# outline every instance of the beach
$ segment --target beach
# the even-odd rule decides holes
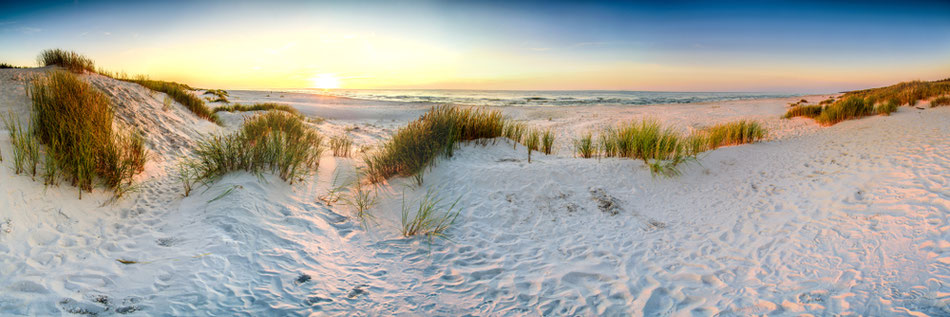
[[[433,165],[420,186],[410,177],[394,178],[373,187],[378,201],[369,220],[357,220],[351,206],[319,199],[333,189],[356,179],[363,155],[435,105],[430,103],[355,99],[296,92],[231,91],[231,103],[277,102],[294,106],[322,136],[346,134],[353,138],[356,155],[338,158],[325,151],[315,173],[292,185],[273,175],[234,172],[184,198],[175,169],[201,139],[237,130],[245,118],[261,112],[220,112],[221,126],[199,119],[177,102],[164,111],[162,93],[90,72],[81,78],[104,92],[112,101],[117,121],[143,130],[150,156],[143,172],[135,177],[138,188],[114,204],[107,204],[112,194],[100,188],[80,198],[69,184],[48,187],[10,169],[11,144],[6,130],[0,132],[0,296],[0,313],[16,315],[94,314],[173,315],[645,315],[705,316],[724,315],[950,315],[950,124],[950,107],[903,106],[889,116],[872,116],[824,127],[807,118],[781,119],[790,104],[806,98],[811,104],[841,94],[650,105],[534,105],[497,107],[507,118],[554,131],[556,141],[553,155],[533,154],[529,164],[525,147],[500,137],[483,144],[467,143]],[[763,142],[714,149],[683,166],[678,177],[656,177],[639,159],[575,158],[572,141],[585,133],[647,117],[685,133],[737,119],[758,120],[769,132]],[[444,237],[403,237],[399,230],[402,207],[424,197],[433,192],[461,212]],[[31,103],[25,92],[29,77],[47,69],[0,69],[0,113],[15,112],[27,121]]]

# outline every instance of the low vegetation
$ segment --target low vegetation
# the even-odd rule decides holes
[[[851,96],[840,100],[824,108],[822,112],[815,118],[817,122],[823,125],[832,125],[842,121],[868,116],[874,114],[874,106],[861,97]]]
[[[766,129],[761,126],[758,122],[746,120],[740,120],[738,121],[720,124],[713,126],[704,130],[707,141],[706,149],[714,149],[723,146],[737,145],[756,142],[762,139],[766,136]]]
[[[229,97],[229,93],[225,90],[221,89],[208,89],[204,94],[204,95],[208,95],[208,94],[216,96],[216,98],[214,99],[209,99],[210,102],[220,102],[229,103],[229,102],[227,98]]]
[[[330,138],[329,144],[334,156],[339,157],[349,157],[351,149],[353,142],[352,138],[345,134],[341,134]]]
[[[506,122],[499,111],[474,108],[461,108],[449,106],[440,106],[432,109],[418,119],[397,131],[390,140],[381,145],[378,150],[365,158],[368,178],[374,182],[382,181],[394,176],[413,176],[422,172],[438,158],[451,155],[459,142],[486,140],[502,136],[506,129]]]
[[[931,101],[930,106],[931,107],[946,106],[950,105],[950,96],[940,96],[942,97],[938,97]]]
[[[452,225],[460,214],[460,210],[455,209],[461,197],[447,206],[442,203],[442,199],[437,197],[434,192],[428,191],[419,202],[417,208],[412,208],[406,204],[405,197],[403,200],[401,219],[402,228],[401,232],[405,237],[409,237],[417,235],[424,235],[430,238],[444,236],[444,232]]]
[[[575,153],[578,157],[585,158],[592,158],[596,150],[593,142],[593,138],[592,133],[588,132],[582,136],[574,141],[574,145]]]
[[[47,49],[40,53],[37,59],[38,63],[43,66],[49,66],[54,65],[62,67],[74,73],[81,73],[85,71],[96,72],[94,63],[90,58],[72,51],[68,51],[60,49]]]
[[[813,118],[817,117],[821,113],[823,109],[823,105],[798,105],[790,108],[783,117],[783,118],[787,119],[795,117],[804,117]]]
[[[12,147],[13,153],[14,170],[16,174],[26,173],[35,178],[37,171],[38,158],[40,150],[39,143],[33,132],[33,127],[29,124],[25,129],[21,123],[19,116],[11,112],[2,118],[8,131]]]
[[[553,153],[553,148],[555,137],[552,130],[548,129],[543,132],[541,136],[541,150],[544,154],[549,155]]]
[[[651,168],[653,175],[660,174],[670,176],[678,174],[678,166],[690,159],[703,150],[701,142],[692,142],[691,138],[682,136],[669,128],[664,128],[655,120],[645,119],[639,122],[622,125],[618,127],[605,130],[602,135],[604,148],[609,150],[604,153],[605,158],[613,156],[627,158],[640,159]]]
[[[10,69],[21,68],[23,67],[16,66],[6,63],[0,63],[0,69]]]
[[[278,111],[270,111],[246,120],[240,130],[229,135],[213,136],[199,143],[196,152],[197,158],[186,161],[183,170],[190,174],[190,181],[207,184],[230,172],[242,170],[257,174],[267,171],[273,172],[291,184],[316,169],[323,149],[322,145],[323,137],[305,123],[297,116]]]
[[[528,162],[531,163],[531,157],[532,151],[538,151],[540,147],[541,140],[541,132],[535,129],[531,129],[528,133],[523,141],[523,143],[527,149],[528,153]]]
[[[356,212],[356,217],[362,221],[370,220],[374,217],[369,211],[372,207],[376,205],[378,196],[375,190],[370,189],[371,184],[364,184],[358,172],[358,175],[354,181],[348,195],[341,197],[343,203],[352,207]]]
[[[275,110],[287,112],[297,116],[302,116],[302,114],[295,108],[289,105],[277,103],[257,103],[252,105],[234,104],[214,108],[213,112],[223,112],[221,111],[234,112],[261,111]]]
[[[942,95],[950,94],[950,82],[942,80],[938,81],[918,81],[902,82],[891,86],[847,92],[841,99],[852,97],[857,97],[865,99],[867,103],[874,105],[880,102],[895,100],[901,105],[913,105],[920,100],[923,100]]]
[[[34,79],[30,87],[30,95],[33,103],[32,116],[33,133],[40,142],[46,146],[47,159],[46,164],[47,183],[55,183],[55,179],[60,176],[79,188],[81,197],[82,191],[92,191],[94,179],[99,179],[105,186],[120,194],[131,185],[133,176],[142,171],[147,157],[144,145],[144,136],[131,130],[117,131],[113,129],[113,111],[108,97],[89,84],[69,72],[55,71]]]
[[[198,97],[190,92],[194,89],[187,85],[174,82],[151,80],[143,76],[135,78],[115,78],[121,80],[136,83],[151,90],[161,92],[166,94],[176,101],[184,106],[199,117],[219,124],[218,116]]]

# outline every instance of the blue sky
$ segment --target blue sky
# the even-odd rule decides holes
[[[822,92],[878,86],[911,79],[933,80],[950,76],[950,4],[938,2],[721,2],[715,4],[681,1],[660,4],[621,2],[359,2],[306,2],[176,1],[145,3],[110,1],[39,1],[11,4],[0,16],[0,61],[22,65],[35,65],[35,57],[42,49],[58,47],[77,51],[92,57],[100,67],[210,87],[235,88],[298,88],[332,84],[345,88],[591,89],[698,91],[763,91]]]

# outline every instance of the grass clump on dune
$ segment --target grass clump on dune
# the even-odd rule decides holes
[[[29,173],[32,177],[36,177],[40,148],[39,143],[34,134],[32,126],[23,127],[18,116],[11,112],[2,118],[9,134],[13,152],[14,169],[16,174],[25,173]]]
[[[657,121],[645,119],[640,121],[605,130],[600,136],[604,157],[619,157],[643,160],[650,168],[652,174],[657,175],[673,176],[678,174],[678,166],[687,161],[694,158],[700,152],[704,150],[704,139],[692,136],[682,136],[671,129],[662,127]]]
[[[23,67],[16,66],[6,63],[0,63],[0,69],[12,69],[21,68]]]
[[[852,96],[842,99],[827,107],[815,118],[817,122],[823,125],[832,125],[842,121],[858,118],[871,115],[874,113],[874,106],[861,97]]]
[[[845,93],[842,99],[850,97],[859,97],[868,100],[873,105],[879,101],[892,100],[897,100],[900,105],[913,105],[922,100],[950,93],[950,82],[944,81],[921,81],[902,82],[891,86],[854,91]]]
[[[350,155],[350,151],[353,144],[353,140],[347,134],[342,134],[337,136],[331,137],[329,144],[334,156],[339,157],[347,157]]]
[[[40,53],[37,59],[40,65],[45,66],[57,65],[76,73],[81,73],[84,71],[95,72],[95,66],[93,61],[85,56],[72,51],[68,51],[60,49],[47,49]]]
[[[33,120],[34,134],[46,147],[48,159],[47,167],[58,170],[61,176],[80,189],[80,199],[83,190],[88,191],[92,189],[94,179],[98,178],[107,187],[119,193],[132,184],[132,177],[143,170],[146,157],[143,135],[130,131],[113,131],[113,111],[108,97],[89,84],[84,82],[71,73],[56,71],[34,80],[30,87],[30,93],[33,103]],[[55,178],[55,170],[46,172]]]
[[[707,141],[707,149],[714,149],[723,146],[737,145],[741,144],[752,143],[762,139],[766,136],[766,129],[761,126],[758,122],[745,120],[738,121],[720,124],[705,129]]]
[[[931,107],[945,106],[950,105],[950,96],[941,96],[931,101],[930,106]]]
[[[213,112],[219,112],[223,111],[232,112],[263,111],[270,110],[277,110],[287,112],[299,116],[303,116],[297,109],[289,105],[277,103],[257,103],[252,105],[235,104],[224,106],[214,108]]]
[[[575,152],[578,157],[587,158],[592,158],[596,150],[593,141],[593,135],[589,132],[574,141]]]
[[[229,103],[227,97],[229,97],[229,93],[226,91],[222,89],[209,89],[204,93],[205,95],[209,94],[213,95],[217,97],[216,99],[209,99],[210,102],[220,102]]]
[[[438,158],[451,155],[459,142],[486,140],[502,136],[506,129],[506,122],[499,111],[474,108],[461,108],[449,106],[441,106],[433,108],[418,119],[409,123],[406,127],[400,129],[374,153],[365,158],[367,177],[374,182],[379,182],[394,176],[409,176],[418,175]]]
[[[544,154],[549,155],[553,153],[553,146],[555,137],[552,131],[548,129],[543,132],[541,136],[541,150]]]
[[[452,225],[460,214],[460,210],[454,210],[459,201],[460,197],[448,206],[443,206],[441,198],[437,198],[433,192],[429,191],[421,199],[414,213],[410,215],[412,207],[407,206],[405,199],[403,199],[401,218],[402,229],[401,233],[406,237],[417,235],[424,235],[430,238],[439,236],[443,236],[445,231]]]
[[[136,83],[151,90],[161,92],[166,94],[176,101],[184,106],[199,117],[219,124],[218,116],[199,98],[190,92],[193,88],[187,85],[174,82],[160,81],[147,79],[144,75],[134,79],[130,78],[121,78],[120,80]]]
[[[211,137],[199,143],[196,152],[197,158],[185,162],[186,166],[183,170],[187,172],[198,182],[207,184],[230,172],[242,170],[258,174],[267,171],[272,171],[291,184],[318,167],[319,157],[323,150],[322,145],[323,137],[312,128],[308,126],[297,116],[278,111],[270,111],[247,119],[239,131],[229,135]]]
[[[823,109],[823,105],[798,105],[790,108],[782,118],[788,119],[795,117],[804,117],[813,118],[817,117],[821,113]]]

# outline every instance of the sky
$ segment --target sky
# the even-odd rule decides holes
[[[93,59],[100,68],[210,88],[245,89],[341,88],[362,89],[438,89],[735,91],[819,93],[881,86],[908,80],[934,80],[950,77],[950,3],[903,1],[898,3],[805,1],[707,2],[672,1],[659,4],[629,2],[485,1],[403,1],[369,2],[274,1],[268,2],[226,1],[36,1],[6,4],[0,12],[0,62],[33,67],[42,49],[61,48],[76,51]]]

